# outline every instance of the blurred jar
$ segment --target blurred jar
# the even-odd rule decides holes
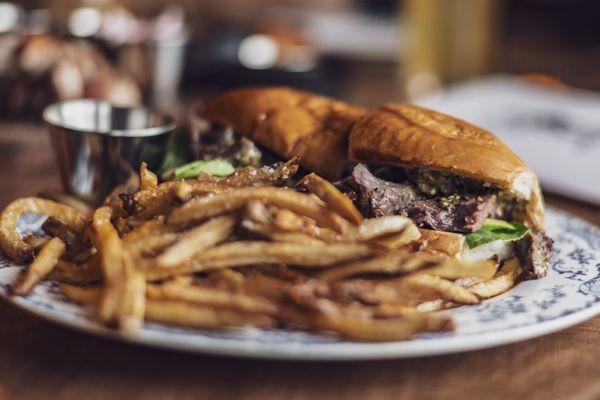
[[[415,98],[438,89],[444,85],[482,74],[488,70],[490,58],[495,48],[501,8],[501,0],[404,0],[404,14],[408,35],[408,42],[406,58],[402,73],[405,92],[411,98]]]
[[[109,53],[113,53],[117,68],[126,75],[134,78],[137,85],[144,93],[144,103],[152,105],[154,109],[165,112],[175,112],[178,108],[178,91],[185,62],[185,49],[188,39],[188,35],[183,7],[175,5],[168,5],[154,18],[143,18],[117,3],[100,6],[83,6],[73,9],[68,18],[68,27],[70,35],[99,42]],[[113,79],[116,84],[115,93],[127,91],[126,82]],[[98,92],[102,92],[102,84],[93,88]]]
[[[155,109],[165,112],[174,113],[179,109],[178,104],[179,100],[178,93],[184,67],[185,57],[185,51],[188,41],[188,35],[183,8],[176,6],[168,6],[157,17],[151,20],[143,20],[130,15],[130,26],[133,21],[141,27],[135,32],[118,32],[121,23],[115,23],[112,41],[118,48],[119,65],[135,77],[140,85],[145,88],[147,100]],[[117,11],[122,13],[127,11],[122,9]]]

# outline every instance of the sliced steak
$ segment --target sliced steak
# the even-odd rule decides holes
[[[351,176],[338,186],[347,193],[364,215],[368,217],[376,217],[388,215],[401,215],[409,217],[419,226],[439,230],[465,233],[474,231],[480,228],[487,217],[495,210],[494,196],[464,195],[452,202],[444,201],[444,198],[428,198],[419,191],[413,182],[408,181],[401,183],[391,182],[375,177],[364,164],[358,164],[354,169]]]
[[[396,183],[383,180],[376,177],[372,174],[364,164],[358,164],[352,171],[351,181],[349,183],[356,193],[357,205],[362,212],[370,217],[375,217],[398,214],[406,210],[413,202],[419,198],[419,194],[410,183]]]
[[[453,232],[473,232],[479,229],[483,224],[485,220],[495,209],[494,198],[490,196],[462,196],[456,204],[448,205],[443,205],[435,199],[416,200],[403,215],[407,216],[413,220],[418,226],[432,228],[430,229]]]
[[[524,279],[535,279],[544,277],[547,273],[553,247],[553,240],[546,235],[544,231],[532,231],[515,244],[515,253],[522,263],[525,268]]]

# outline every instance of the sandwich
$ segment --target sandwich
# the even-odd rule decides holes
[[[332,180],[340,178],[347,160],[348,137],[352,127],[365,110],[331,98],[285,87],[266,87],[231,90],[199,104],[194,113],[196,123],[192,122],[192,142],[194,157],[199,160],[226,159],[237,167],[266,165],[278,161],[299,157],[301,166],[304,170],[313,172]]]
[[[500,261],[517,255],[526,269],[526,278],[537,278],[546,275],[552,249],[552,241],[544,232],[544,205],[537,177],[522,160],[494,135],[465,121],[441,113],[411,105],[393,104],[369,111],[331,98],[283,87],[234,89],[201,103],[196,110],[200,122],[196,123],[192,143],[198,160],[225,159],[235,167],[267,165],[297,157],[304,172],[314,172],[332,181],[352,199],[365,217],[401,215],[411,218],[421,229],[421,249],[469,261],[476,261],[494,258]],[[231,168],[222,172],[231,174]]]
[[[526,268],[527,278],[538,278],[546,275],[552,248],[552,240],[544,233],[544,205],[537,177],[522,160],[494,135],[465,121],[431,110],[404,104],[390,104],[366,113],[354,124],[349,136],[348,157],[356,163],[350,174],[337,185],[351,198],[365,216],[402,215],[411,218],[421,229],[423,242],[429,250],[470,261],[483,260],[494,257],[501,260],[517,256]]]

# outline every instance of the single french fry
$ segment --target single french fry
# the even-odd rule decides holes
[[[134,243],[141,240],[146,240],[150,236],[155,236],[160,235],[164,233],[170,233],[175,231],[173,227],[169,226],[164,223],[164,218],[157,218],[145,221],[134,229],[125,234],[122,240],[127,243]]]
[[[103,292],[102,287],[98,286],[80,286],[68,284],[60,284],[59,289],[60,287],[61,292],[65,294],[69,300],[77,303],[86,304],[91,304],[98,305],[101,300]]]
[[[387,319],[377,319],[361,318],[346,316],[322,315],[316,317],[314,323],[318,329],[334,332],[345,338],[360,341],[391,341],[408,339],[420,332],[430,332],[449,331],[453,329],[453,324],[451,318],[440,316],[413,314],[399,318]]]
[[[191,259],[205,250],[225,240],[232,232],[234,225],[237,221],[237,218],[233,216],[221,216],[208,221],[205,223],[181,234],[176,242],[165,250],[156,260],[157,267],[168,268],[174,267]]]
[[[419,290],[424,290],[433,291],[445,300],[461,304],[476,304],[480,302],[479,298],[468,289],[447,280],[432,275],[428,275],[424,273],[418,273],[402,278],[403,282]]]
[[[506,261],[505,261],[504,265],[496,277],[468,286],[467,289],[479,297],[485,299],[496,296],[505,292],[512,288],[517,282],[523,271],[519,261],[516,257]]]
[[[411,229],[416,228],[411,219],[401,216],[388,216],[366,219],[359,225],[356,239],[362,241],[366,241],[405,231],[407,229]],[[419,237],[421,233],[413,233],[413,234]]]
[[[274,320],[266,315],[245,313],[232,310],[201,307],[186,302],[166,300],[148,300],[146,304],[146,319],[150,321],[195,328],[201,328],[222,329],[236,327],[252,326],[264,328],[274,327]]]
[[[142,162],[140,168],[140,175],[139,179],[140,183],[140,190],[143,190],[155,188],[158,186],[158,179],[156,175],[147,168],[147,164],[144,162]]]
[[[106,323],[116,322],[117,316],[117,311],[120,293],[123,285],[123,245],[117,232],[111,224],[111,218],[113,214],[112,207],[104,206],[97,209],[94,213],[92,219],[92,228],[93,232],[92,239],[94,245],[99,252],[105,285],[103,298],[101,302],[99,313],[101,320]]]
[[[317,175],[314,173],[305,176],[299,183],[299,185],[307,189],[326,203],[330,208],[349,221],[358,226],[363,220],[362,214],[360,212],[349,198],[337,189],[333,184]]]
[[[420,233],[418,228],[414,225],[408,225],[403,231],[396,233],[391,234],[371,240],[371,243],[375,244],[381,247],[388,249],[395,249],[400,248],[416,241],[420,238]]]
[[[412,253],[402,250],[391,250],[379,256],[365,260],[353,261],[333,267],[321,273],[318,277],[325,281],[334,281],[359,275],[372,274],[385,274],[389,275],[396,274],[404,274],[420,270],[426,270],[431,267],[441,264],[444,260],[431,255],[420,253]]]
[[[60,238],[53,238],[44,245],[41,251],[32,264],[21,274],[13,288],[13,293],[17,295],[26,295],[30,293],[36,285],[48,275],[56,265],[59,259],[66,249],[65,243]]]
[[[468,263],[459,261],[455,259],[449,259],[444,262],[431,268],[427,269],[426,274],[433,275],[446,279],[453,280],[466,278],[491,279],[497,272],[499,264],[497,260],[491,259],[482,262]]]
[[[201,305],[226,308],[246,312],[273,315],[277,312],[277,306],[272,302],[260,297],[247,295],[240,293],[232,293],[228,291],[214,288],[187,286],[171,282],[160,285],[153,284],[147,286],[147,294],[149,298],[156,300],[175,300],[188,302]]]
[[[245,211],[245,219],[255,223],[259,223],[265,225],[273,223],[273,216],[262,201],[258,200],[251,200],[247,205]]]
[[[58,261],[54,269],[48,274],[47,279],[49,280],[72,284],[88,284],[98,282],[102,280],[102,271],[100,265],[100,257],[95,255],[85,263],[77,264],[61,260]]]
[[[117,323],[120,331],[127,335],[132,335],[143,325],[145,309],[145,304],[146,282],[144,274],[134,269],[133,261],[126,251],[123,256],[123,290],[119,295],[118,316]]]
[[[133,262],[117,232],[110,222],[114,210],[108,206],[102,206],[95,211],[92,218],[92,227],[93,231],[92,240],[100,254],[105,286],[99,312],[101,320],[106,323],[117,323],[118,327],[126,334],[132,334],[141,324],[143,320],[145,292],[145,276],[140,272],[134,270]]]
[[[146,238],[129,243],[126,243],[126,247],[133,256],[136,262],[140,262],[140,258],[147,257],[152,257],[159,253],[168,247],[176,243],[179,237],[178,233],[162,233],[162,234],[147,236]]]
[[[305,233],[296,231],[294,232],[286,231],[282,231],[272,226],[246,219],[241,222],[240,226],[248,231],[275,242],[282,242],[315,245],[324,245],[324,242],[317,238]]]

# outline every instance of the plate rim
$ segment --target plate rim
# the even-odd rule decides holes
[[[234,358],[286,361],[344,361],[385,360],[430,357],[462,353],[513,344],[559,332],[584,322],[600,314],[600,301],[586,308],[567,315],[530,325],[504,329],[501,339],[491,333],[480,333],[467,336],[469,340],[465,342],[465,336],[448,337],[440,342],[425,342],[422,350],[410,349],[406,351],[394,351],[393,347],[401,345],[407,341],[385,342],[344,342],[354,346],[352,353],[337,347],[313,349],[306,348],[300,344],[293,345],[298,348],[292,352],[289,348],[271,348],[267,350],[260,346],[248,346],[236,341],[199,346],[185,341],[168,341],[152,338],[157,332],[147,333],[134,337],[127,337],[114,330],[103,327],[91,320],[69,320],[57,316],[53,317],[53,312],[46,314],[24,302],[1,293],[0,298],[4,301],[31,315],[53,324],[75,331],[110,340],[144,347],[175,351],[188,354],[222,356]]]

